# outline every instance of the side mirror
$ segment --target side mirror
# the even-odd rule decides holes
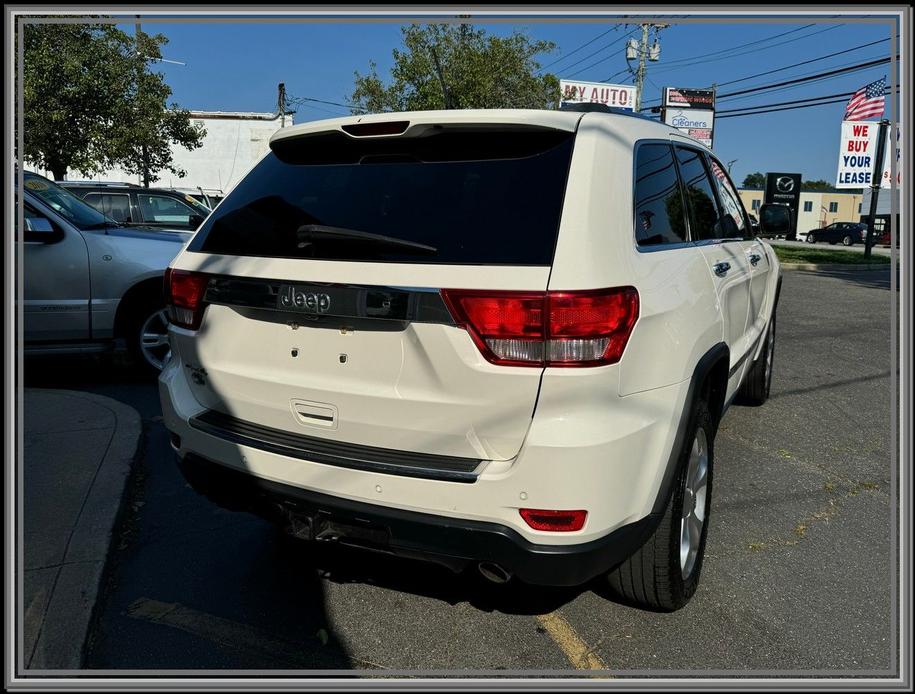
[[[61,239],[49,220],[43,217],[26,217],[24,221],[25,223],[25,231],[23,239],[25,242],[36,243],[53,243]]]
[[[43,217],[25,217],[25,227],[27,232],[42,234],[53,234],[54,230],[49,220]]]
[[[774,204],[769,203],[761,205],[759,212],[759,224],[761,231],[767,235],[776,236],[783,235],[787,236],[791,228],[791,212],[790,208],[784,205]]]

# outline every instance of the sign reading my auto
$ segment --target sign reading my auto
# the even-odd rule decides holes
[[[564,80],[560,80],[561,96],[561,102],[594,103],[599,103],[612,107],[630,110],[634,110],[635,88],[629,85],[619,85],[596,82],[580,82]]]
[[[836,188],[860,188],[873,185],[872,178],[875,161],[878,130],[878,123],[862,121],[843,121],[842,126]],[[881,187],[887,188],[891,187],[891,159],[895,154],[896,162],[896,184],[901,186],[901,145],[900,140],[901,128],[897,127],[897,148],[893,150],[889,127],[887,131],[887,141],[884,159],[884,168],[881,178]]]

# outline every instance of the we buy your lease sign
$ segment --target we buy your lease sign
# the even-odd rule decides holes
[[[879,127],[877,122],[843,121],[842,126],[836,188],[860,188],[872,185],[872,177],[876,157],[877,141]],[[897,126],[896,149],[892,149],[891,129],[887,128],[887,140],[880,186],[888,189],[891,184],[891,166],[894,155],[896,160],[896,184],[901,186],[901,161],[900,156],[901,146],[900,139],[901,129]]]

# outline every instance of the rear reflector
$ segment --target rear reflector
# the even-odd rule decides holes
[[[467,330],[487,360],[498,365],[579,367],[612,364],[620,360],[639,313],[638,291],[633,286],[599,290],[539,292],[457,290],[451,289],[442,290],[442,296],[456,322]]]
[[[342,126],[342,130],[351,135],[357,137],[361,137],[387,135],[399,135],[406,131],[410,121],[389,121],[387,122],[355,124]]]
[[[205,307],[203,297],[210,278],[209,274],[170,269],[165,272],[166,303],[169,309],[169,320],[176,326],[194,330],[199,328]]]
[[[523,508],[518,510],[524,520],[532,529],[544,531],[563,532],[577,531],[583,528],[587,515],[587,510],[570,510],[566,511],[554,510],[527,509]]]

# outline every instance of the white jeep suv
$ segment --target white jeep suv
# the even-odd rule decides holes
[[[697,586],[708,527],[715,432],[734,396],[761,404],[769,393],[780,270],[771,248],[753,237],[747,215],[724,168],[708,149],[668,127],[641,117],[614,113],[522,110],[466,110],[394,113],[313,122],[277,131],[269,152],[226,197],[172,264],[166,278],[172,359],[159,377],[163,412],[181,468],[193,488],[226,508],[252,511],[277,521],[295,535],[436,561],[456,570],[475,566],[491,580],[574,586],[603,574],[624,599],[656,609],[678,609]],[[761,211],[764,227],[787,226],[787,215],[775,206]]]

